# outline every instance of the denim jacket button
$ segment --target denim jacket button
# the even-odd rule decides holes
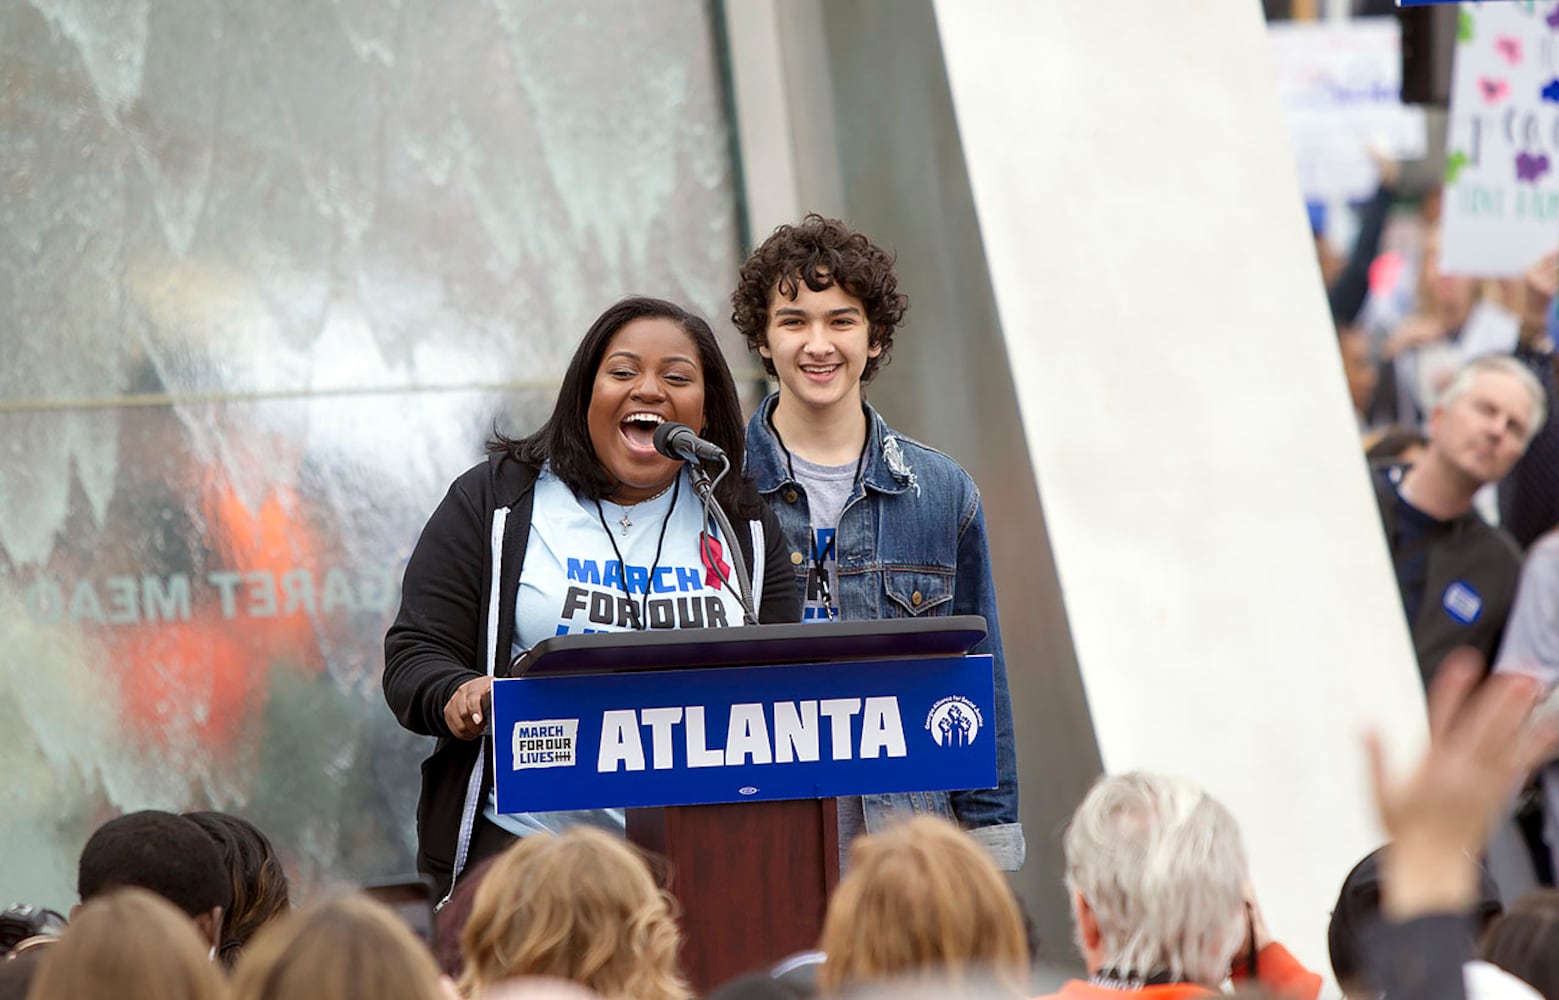
[[[793,564],[798,566],[802,564],[804,560],[802,554],[799,552],[791,552],[791,561]]]
[[[923,594],[917,590],[911,594],[911,603],[916,606],[919,606],[923,600]]]
[[[794,504],[798,498],[798,493],[792,489],[785,492],[784,497],[785,502],[789,504]]]

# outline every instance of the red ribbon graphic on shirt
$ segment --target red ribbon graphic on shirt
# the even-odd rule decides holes
[[[723,579],[729,579],[730,566],[723,558],[723,543],[704,532],[700,532],[700,558],[706,570],[704,581],[705,585],[717,590],[721,589]]]

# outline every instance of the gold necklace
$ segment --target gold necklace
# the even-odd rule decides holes
[[[617,522],[621,527],[621,534],[625,537],[633,523],[630,516],[633,509],[642,504],[651,502],[663,496],[670,490],[677,480],[674,478],[672,482],[656,494],[626,506],[607,496],[608,501],[613,503],[621,508],[623,512],[622,516]]]

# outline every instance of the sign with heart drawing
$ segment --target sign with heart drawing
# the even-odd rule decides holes
[[[1518,276],[1559,243],[1559,0],[1521,0],[1497,3],[1462,3],[1453,70],[1440,265],[1445,273],[1498,277]]]

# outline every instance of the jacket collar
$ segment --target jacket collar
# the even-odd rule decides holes
[[[535,467],[518,461],[503,452],[489,454],[489,472],[496,507],[512,507],[531,491],[540,471]]]
[[[879,493],[896,494],[919,489],[918,477],[905,456],[900,437],[890,429],[871,405],[863,401],[868,429],[861,479],[866,487]],[[776,393],[768,396],[759,404],[749,428],[747,472],[761,493],[771,493],[793,480],[789,472],[786,456],[770,422],[778,397]]]

